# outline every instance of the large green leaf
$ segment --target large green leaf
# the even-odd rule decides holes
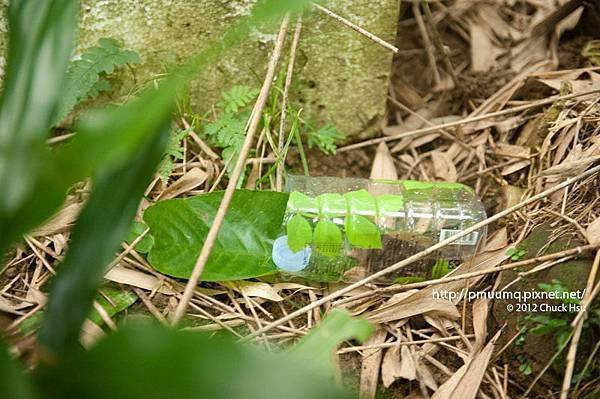
[[[101,283],[105,268],[121,241],[128,232],[145,188],[149,182],[165,148],[169,129],[169,119],[147,131],[147,141],[134,158],[100,175],[93,183],[93,191],[75,226],[69,251],[53,283],[47,306],[47,311],[39,335],[39,342],[53,354],[61,354],[76,344],[81,325],[88,314],[98,287]],[[140,119],[144,119],[144,114],[137,114]]]
[[[353,397],[337,386],[322,367],[313,367],[288,354],[261,351],[256,348],[236,343],[232,337],[217,336],[212,338],[200,333],[173,330],[149,324],[145,325],[128,325],[101,342],[88,352],[81,352],[67,358],[57,367],[38,370],[36,381],[40,391],[44,392],[46,398],[72,398],[103,399],[117,397],[123,399],[205,398],[216,399],[244,398],[249,399],[332,399]]]
[[[8,60],[0,105],[0,186],[2,190],[0,197],[0,255],[15,236],[8,232],[12,224],[21,222],[10,217],[20,208],[23,201],[32,194],[37,176],[43,169],[49,154],[45,145],[45,141],[56,112],[57,105],[63,88],[64,77],[72,47],[77,21],[78,2],[74,0],[23,0],[11,1],[8,9],[9,37]]]
[[[237,190],[234,195],[217,240],[202,276],[202,280],[209,281],[236,280],[255,277],[273,272],[277,269],[271,260],[272,244],[280,233],[288,195],[283,193]],[[185,199],[176,199],[159,202],[145,210],[144,219],[155,241],[148,258],[152,266],[164,274],[182,278],[189,278],[222,198],[224,192],[216,192]]]
[[[21,399],[32,399],[33,397],[30,382],[17,365],[10,357],[2,341],[0,339],[0,398]]]

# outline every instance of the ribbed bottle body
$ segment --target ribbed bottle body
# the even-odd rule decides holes
[[[287,176],[286,188],[290,195],[282,229],[282,235],[275,243],[273,249],[273,259],[283,275],[296,276],[322,281],[352,281],[376,272],[425,249],[485,219],[486,215],[484,208],[472,189],[459,183],[377,180],[350,178]],[[443,275],[459,262],[475,254],[486,234],[484,227],[430,254],[423,259],[388,276],[382,282],[390,283],[396,281],[417,281]]]

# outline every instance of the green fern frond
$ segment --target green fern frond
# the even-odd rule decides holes
[[[308,146],[310,150],[313,146],[317,146],[322,152],[334,155],[336,153],[337,147],[336,142],[344,138],[342,134],[338,132],[336,128],[331,125],[326,125],[315,131],[310,131],[308,134]]]
[[[167,184],[174,167],[174,160],[183,160],[184,156],[183,149],[183,142],[188,134],[188,130],[181,130],[179,131],[172,131],[169,138],[163,157],[158,167],[158,172],[163,183]]]
[[[223,148],[231,146],[243,141],[245,133],[245,127],[246,123],[244,118],[236,118],[229,114],[225,114],[213,122],[206,125],[204,132],[209,138],[212,144],[218,147]]]
[[[241,85],[239,86],[234,86],[227,92],[222,93],[223,100],[218,105],[225,113],[232,114],[236,114],[240,109],[245,107],[248,105],[257,97],[259,90],[246,86]]]
[[[117,69],[127,64],[135,64],[140,62],[140,57],[136,52],[124,49],[119,41],[111,38],[102,38],[98,40],[98,45],[85,50],[80,59],[72,62],[69,67],[66,78],[65,88],[57,115],[57,122],[62,120],[70,113],[77,103],[89,97],[96,97],[99,93],[111,90],[109,82],[103,76],[113,73]]]

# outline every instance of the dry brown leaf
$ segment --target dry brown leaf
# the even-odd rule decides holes
[[[426,322],[442,333],[442,335],[447,336],[449,335],[449,331],[455,326],[451,320],[435,316],[423,315]],[[425,345],[429,346],[430,344],[425,344]],[[438,345],[436,344],[432,344],[430,345]]]
[[[417,376],[416,363],[410,349],[407,345],[402,345],[400,352],[400,364],[399,377],[409,380],[415,380]]]
[[[196,167],[191,169],[174,183],[164,190],[161,196],[161,200],[174,198],[195,188],[199,186],[206,181],[208,176],[206,172]]]
[[[435,391],[438,389],[438,384],[428,366],[421,360],[417,360],[416,365],[418,378],[429,388]]]
[[[516,172],[530,165],[532,161],[528,160],[522,160],[524,161],[517,162],[513,164],[505,166],[501,171],[501,175],[503,176],[507,176]]]
[[[403,153],[398,157],[400,161],[411,167],[416,163],[416,161],[414,157],[413,157],[409,154]]]
[[[432,399],[453,399],[452,393],[466,372],[467,368],[467,364],[464,364],[447,380],[435,391],[431,398]]]
[[[67,231],[76,219],[83,206],[83,203],[71,203],[63,208],[44,225],[29,234],[34,237],[51,235]]]
[[[392,153],[394,153],[402,151],[407,148],[411,143],[413,138],[409,137],[404,137],[389,151]],[[403,154],[399,157],[402,157],[402,155],[406,155],[411,156],[408,154]],[[409,164],[412,163],[411,161]]]
[[[446,152],[447,155],[452,161],[455,165],[459,163],[463,160],[468,157],[470,151],[466,151],[464,147],[456,142],[453,142],[450,146]]]
[[[486,252],[496,251],[505,248],[508,244],[508,236],[506,227],[503,227],[495,232],[493,236],[488,238],[484,246],[483,251]]]
[[[428,144],[435,140],[436,139],[440,136],[440,133],[429,133],[431,134],[426,134],[417,138],[412,140],[410,147],[415,148],[417,148],[423,145]]]
[[[485,342],[487,335],[487,320],[489,308],[489,304],[487,299],[483,298],[479,298],[472,304],[473,318],[473,326],[475,337],[475,344],[473,347],[473,352],[477,351],[482,348]]]
[[[494,152],[498,155],[508,157],[512,159],[515,158],[528,158],[531,153],[531,148],[524,146],[502,143],[496,143],[496,147]]]
[[[234,281],[230,282],[221,282],[220,284],[224,286],[232,289],[236,291],[241,292],[244,296],[251,297],[257,297],[269,300],[278,302],[283,300],[276,289],[272,285],[265,283],[261,282],[241,281]]]
[[[51,236],[50,237],[51,242],[52,241],[54,249],[55,254],[57,255],[61,255],[66,247],[68,240],[68,234],[58,233],[60,234],[55,234]]]
[[[364,356],[362,361],[360,381],[360,399],[374,399],[376,394],[382,357],[382,350],[378,348],[376,349],[368,349],[364,351]],[[368,345],[376,345],[385,342],[387,331],[378,328],[365,344]]]
[[[454,304],[448,300],[440,298],[435,298],[431,293],[428,295],[421,294],[424,290],[414,290],[407,293],[401,293],[393,296],[383,305],[377,309],[371,312],[368,318],[371,322],[378,323],[383,323],[406,318],[422,314],[431,314],[442,315],[449,318],[458,318],[460,315]]]
[[[464,374],[457,383],[451,394],[448,398],[475,399],[479,390],[481,383],[486,371],[494,349],[494,345],[502,330],[500,330],[481,351],[476,353],[469,362],[465,364],[466,368]]]
[[[453,291],[457,292],[463,289],[467,282],[460,280],[428,287],[418,290],[413,290],[396,294],[387,302],[379,308],[370,313],[369,320],[375,323],[382,323],[395,320],[399,320],[421,314],[435,315],[452,319],[460,316],[458,311],[453,303],[447,300],[434,298],[434,291],[440,292],[442,290]],[[450,275],[457,276],[466,273],[492,268],[498,265],[508,258],[506,252],[503,248],[493,251],[482,252],[467,260],[453,271]],[[471,286],[482,278],[482,277],[474,277],[468,280]]]
[[[570,177],[575,176],[583,172],[591,165],[595,162],[600,159],[600,156],[594,156],[581,159],[572,159],[575,157],[568,156],[564,161],[557,165],[544,170],[537,177],[559,176],[557,177]]]
[[[590,244],[595,244],[600,243],[600,217],[596,218],[593,222],[589,224],[586,230],[586,237]]]
[[[106,333],[96,324],[88,319],[86,319],[82,325],[80,337],[80,341],[83,346],[88,349],[92,347],[98,340],[106,336]]]
[[[7,300],[0,296],[0,311],[19,316],[23,315],[24,314],[17,309]]]
[[[456,181],[458,176],[457,171],[455,166],[450,158],[446,153],[435,150],[431,152],[431,157],[436,178],[442,179],[443,181],[454,182]]]
[[[157,277],[135,270],[130,269],[117,265],[107,272],[104,277],[108,280],[122,284],[125,284],[151,291],[158,290],[158,292],[169,295],[175,294],[175,291],[161,283],[161,282]]]
[[[385,354],[383,358],[381,370],[382,380],[384,387],[387,388],[396,381],[400,374],[400,346],[395,346],[388,349]]]
[[[587,91],[595,90],[600,88],[600,74],[592,71],[582,71],[580,70],[567,73],[564,75],[547,79],[537,79],[542,83],[560,92],[564,82],[568,82],[571,88],[573,93],[579,93]]]
[[[372,166],[370,176],[371,179],[384,179],[397,180],[398,176],[394,162],[386,143],[383,142],[379,144]]]
[[[568,128],[563,130],[558,136],[557,141],[557,148],[554,154],[554,158],[552,164],[557,165],[561,163],[567,153],[567,151],[571,145],[574,137],[577,131],[578,131],[577,124],[574,124]]]
[[[496,63],[496,59],[503,51],[494,45],[491,36],[490,38],[491,33],[485,24],[473,21],[469,22],[469,31],[471,42],[471,67],[473,71],[485,72],[491,69]]]
[[[516,186],[511,185],[507,185],[502,187],[502,201],[503,209],[507,209],[521,202],[525,191],[524,189]]]

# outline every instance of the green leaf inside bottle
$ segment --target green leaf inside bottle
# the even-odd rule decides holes
[[[315,250],[327,257],[335,257],[339,255],[342,247],[342,234],[338,226],[330,220],[325,219],[321,219],[317,224],[315,228],[313,241]]]
[[[382,246],[380,233],[376,225],[364,216],[358,215],[349,215],[345,220],[346,235],[350,243],[358,248],[371,249],[376,248],[380,249]]]
[[[304,248],[312,242],[313,234],[312,229],[309,222],[305,218],[298,214],[296,214],[291,218],[286,227],[287,231],[288,241],[288,246],[292,251],[297,252]]]

